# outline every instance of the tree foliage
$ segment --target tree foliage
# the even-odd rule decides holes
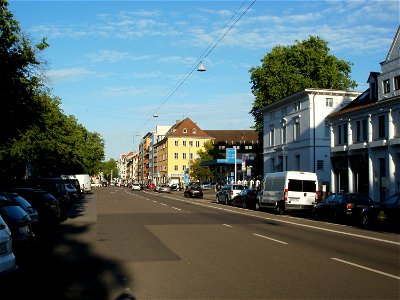
[[[190,178],[193,180],[199,180],[200,182],[204,181],[208,181],[212,180],[215,176],[214,172],[207,166],[202,166],[201,164],[202,162],[214,159],[221,158],[221,156],[212,141],[207,141],[204,145],[204,150],[200,149],[197,153],[199,156],[199,158],[193,161],[190,165]]]
[[[111,158],[107,161],[101,163],[101,173],[102,171],[106,179],[110,182],[112,181],[111,174],[113,177],[117,177],[118,175],[118,170],[117,165],[115,160]]]
[[[350,76],[352,64],[340,59],[329,53],[330,49],[327,42],[318,37],[310,36],[309,40],[297,41],[294,45],[286,46],[276,45],[270,53],[265,56],[261,61],[261,66],[250,68],[252,88],[252,92],[255,97],[252,108],[250,112],[253,116],[255,120],[255,128],[258,132],[262,132],[263,121],[261,115],[258,110],[270,104],[297,92],[307,88],[332,89],[346,90],[357,86],[355,81],[351,80]]]
[[[48,88],[43,84],[43,76],[40,71],[43,65],[38,59],[38,53],[49,47],[45,38],[37,45],[32,47],[29,38],[20,31],[19,24],[8,9],[8,4],[6,0],[0,0],[0,82],[3,87],[0,91],[0,110],[2,114],[0,122],[0,173],[4,175],[18,177],[26,174],[27,168],[36,175],[47,176],[52,175],[86,173],[92,175],[97,174],[100,170],[100,164],[104,157],[104,142],[100,134],[89,132],[72,116],[66,116],[59,107],[61,99],[51,96]]]

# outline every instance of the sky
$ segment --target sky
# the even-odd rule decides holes
[[[9,0],[9,9],[20,24],[21,30],[31,38],[32,44],[36,44],[45,36],[50,47],[40,54],[40,58],[44,63],[45,73],[52,95],[61,99],[60,107],[66,115],[73,115],[88,131],[100,133],[105,143],[105,160],[119,159],[120,155],[137,149],[141,139],[147,132],[155,130],[156,126],[171,126],[177,121],[188,117],[204,130],[249,130],[255,123],[250,112],[255,98],[251,92],[250,69],[261,65],[261,60],[277,45],[287,46],[316,35],[328,42],[331,54],[352,64],[351,78],[358,83],[357,91],[363,91],[368,88],[367,79],[371,71],[380,71],[380,62],[385,60],[400,22],[399,1],[270,1],[264,0],[214,1],[34,1]],[[197,67],[200,62],[205,66],[206,72],[197,72]]]

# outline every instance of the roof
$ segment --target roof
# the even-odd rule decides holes
[[[195,123],[189,118],[187,118],[181,121],[177,121],[175,125],[174,124],[166,134],[165,137],[169,138],[172,137],[186,137],[201,138],[205,138],[212,139],[212,137],[210,136],[204,131],[198,127],[196,123]]]
[[[258,139],[259,140],[257,131],[253,130],[204,130],[207,134],[211,136],[215,139],[214,141],[215,143],[222,142],[231,142],[233,141],[235,143],[241,141],[257,143]]]
[[[388,53],[385,61],[388,61],[393,59],[399,56],[399,51],[400,51],[399,47],[400,41],[400,26],[399,26],[396,33],[389,51]],[[384,63],[383,61],[381,64]]]

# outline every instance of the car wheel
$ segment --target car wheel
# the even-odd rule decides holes
[[[246,201],[243,201],[242,204],[242,208],[244,209],[248,208],[247,207]]]
[[[369,214],[364,214],[362,217],[361,222],[362,220],[362,226],[366,228],[372,227],[371,226],[371,220],[369,216],[367,215]]]
[[[278,215],[282,215],[284,214],[284,210],[280,204],[278,203],[276,203],[276,212]]]
[[[225,205],[228,205],[229,201],[227,196],[225,199]]]

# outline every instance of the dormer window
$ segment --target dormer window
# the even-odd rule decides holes
[[[183,133],[187,133],[187,128],[183,128],[182,132],[183,130]]]
[[[194,134],[196,134],[196,129],[194,127],[192,130],[193,135]]]
[[[383,82],[383,89],[384,93],[389,93],[390,91],[390,83],[389,79],[385,80]]]

